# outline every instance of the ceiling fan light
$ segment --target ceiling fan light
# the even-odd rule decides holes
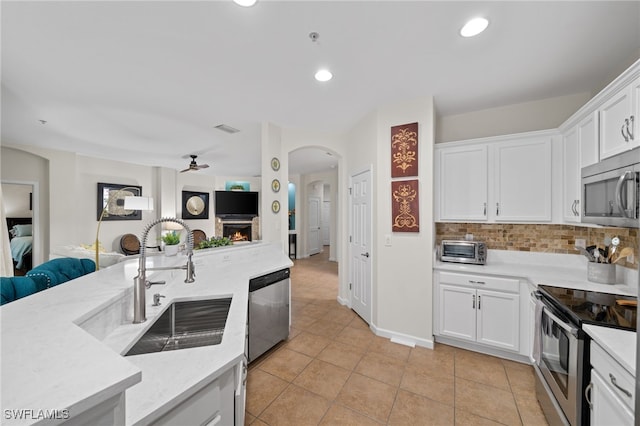
[[[470,20],[464,25],[460,31],[460,35],[464,37],[472,37],[477,35],[484,31],[488,26],[489,22],[486,18],[478,17]]]
[[[317,81],[324,82],[331,80],[333,76],[331,72],[329,70],[323,69],[319,69],[315,74],[315,78]]]
[[[249,7],[253,6],[256,2],[258,0],[232,0],[238,5],[244,7]]]

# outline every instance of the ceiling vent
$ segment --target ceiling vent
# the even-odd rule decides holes
[[[221,125],[213,126],[217,129],[220,130],[229,134],[233,134],[239,132],[240,130],[224,124],[219,124]]]

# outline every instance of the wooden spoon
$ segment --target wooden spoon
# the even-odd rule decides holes
[[[617,263],[621,260],[634,253],[633,249],[629,247],[625,247],[619,251],[617,257],[613,262],[613,263]]]
[[[617,263],[621,261],[626,259],[628,255],[629,256],[634,254],[634,250],[632,248],[626,247],[617,252],[617,254],[616,259],[611,263]]]

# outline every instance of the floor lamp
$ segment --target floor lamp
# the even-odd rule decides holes
[[[106,204],[103,209],[99,218],[96,232],[95,247],[95,258],[96,270],[99,270],[99,234],[102,221],[106,214],[109,213],[109,207],[114,199],[115,199],[123,192],[129,190],[139,190],[139,188],[133,187],[124,187],[116,191],[112,191],[110,194]],[[132,196],[124,196],[124,210],[143,210],[148,211],[153,210],[154,201],[152,197]]]

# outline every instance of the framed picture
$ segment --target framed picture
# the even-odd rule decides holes
[[[209,192],[204,192],[182,191],[182,219],[209,219]]]
[[[142,186],[105,183],[98,182],[97,185],[97,220],[99,221],[102,214],[102,221],[129,220],[142,220],[141,210],[126,210],[124,207],[124,201],[127,196],[142,196]]]

